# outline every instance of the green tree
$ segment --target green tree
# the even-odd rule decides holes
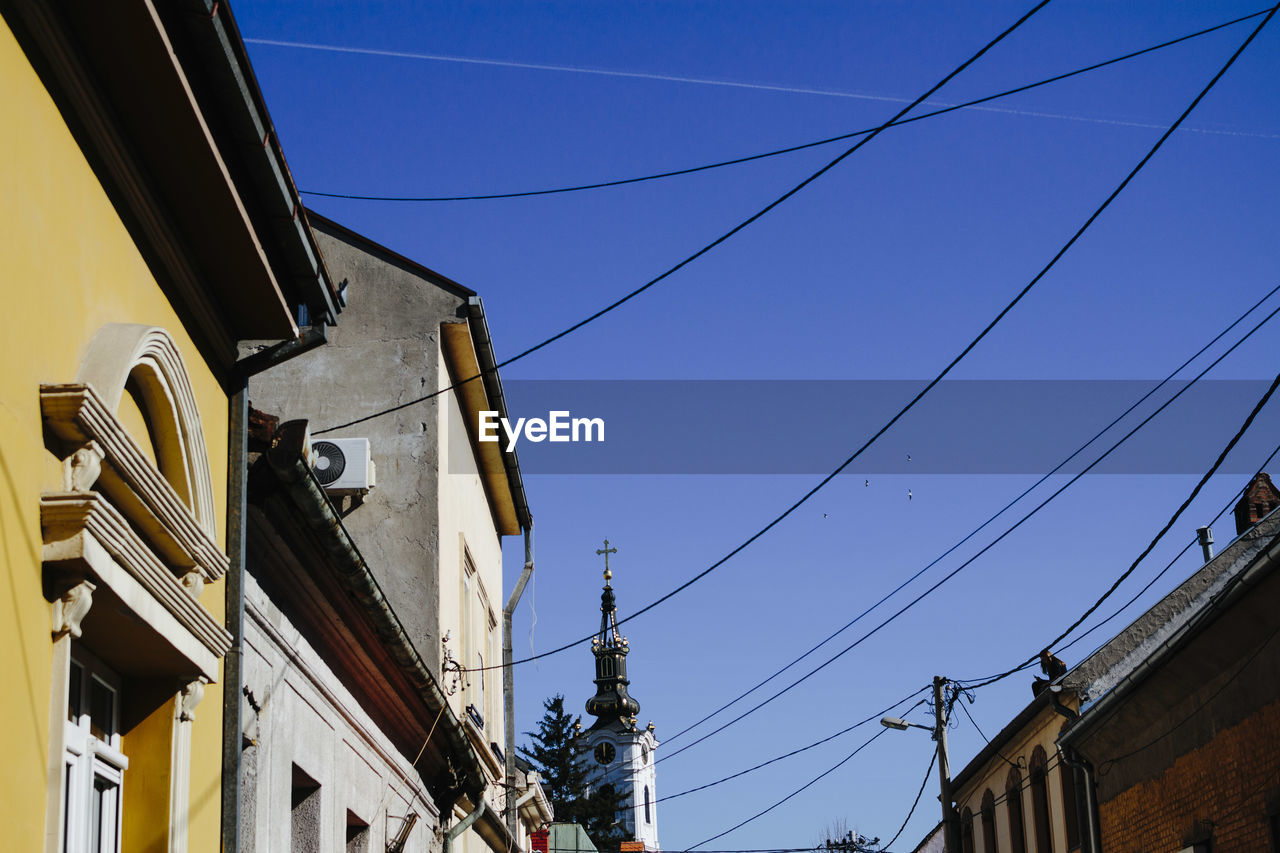
[[[581,825],[601,853],[616,853],[621,842],[629,838],[620,822],[620,815],[624,808],[623,796],[610,784],[593,786],[587,763],[583,760],[578,742],[581,718],[565,712],[563,695],[557,694],[544,701],[544,715],[537,725],[537,732],[525,732],[531,743],[518,749],[534,766],[541,776],[543,788],[553,808],[557,822],[575,822]]]

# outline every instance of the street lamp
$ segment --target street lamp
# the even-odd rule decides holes
[[[956,828],[956,818],[953,807],[946,735],[946,709],[943,703],[943,688],[948,679],[936,675],[933,680],[933,692],[935,715],[935,726],[931,727],[909,722],[900,718],[885,716],[880,721],[884,727],[901,731],[911,728],[917,728],[930,731],[937,744],[941,802],[942,806],[945,849],[946,853],[959,853],[958,835]]]
[[[884,727],[893,729],[903,731],[910,727],[918,728],[933,732],[933,728],[926,726],[909,722],[900,718],[886,716],[882,718],[880,722]]]

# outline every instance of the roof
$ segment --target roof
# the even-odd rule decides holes
[[[307,207],[305,212],[309,222],[315,227],[322,231],[330,232],[395,266],[430,281],[440,287],[464,298],[476,296],[476,292],[428,267],[401,254]]]
[[[6,5],[4,15],[159,282],[181,310],[193,337],[217,365],[229,372],[237,357],[235,341],[246,339],[291,340],[299,334],[293,310],[305,303],[333,320],[331,285],[300,212],[300,204],[249,66],[244,47],[225,3],[192,0],[156,5],[140,0],[100,3],[51,4],[18,0]]]
[[[1234,540],[1216,556],[1066,674],[1062,680],[1064,686],[1075,691],[1086,705],[1098,701],[1194,622],[1202,618],[1203,612],[1221,605],[1218,596],[1237,578],[1257,563],[1280,539],[1280,512],[1274,512]]]
[[[1029,703],[985,745],[974,758],[969,761],[961,771],[952,778],[953,790],[958,791],[976,778],[980,771],[1003,751],[1005,746],[1024,730],[1041,713],[1052,706],[1053,693],[1046,688]]]
[[[273,447],[251,466],[246,520],[248,566],[268,595],[334,669],[396,745],[409,756],[422,747],[422,775],[438,804],[448,804],[459,794],[477,802],[486,782],[479,755],[432,673],[417,652],[311,468],[301,457],[301,442],[306,436],[306,421],[295,421],[280,425]]]
[[[576,823],[557,823],[550,824],[549,833],[549,853],[597,853],[597,849],[583,827]]]

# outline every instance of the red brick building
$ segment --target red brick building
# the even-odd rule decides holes
[[[1251,483],[1237,513],[1246,529],[1226,549],[1066,677],[1086,693],[1083,715],[1059,737],[1059,746],[1087,763],[1096,799],[1096,837],[1101,850],[1134,853],[1162,851],[1280,851],[1280,627],[1280,512],[1261,520],[1251,504],[1274,502],[1275,489],[1263,474]]]

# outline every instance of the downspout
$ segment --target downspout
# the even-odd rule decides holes
[[[223,717],[221,779],[221,851],[231,853],[238,850],[240,839],[240,786],[243,727],[241,695],[243,687],[243,628],[245,608],[244,588],[248,461],[249,378],[264,370],[326,343],[327,335],[325,324],[321,323],[302,330],[298,338],[280,343],[237,363],[229,406],[227,520],[226,541],[229,564],[225,577],[225,626],[232,636],[232,643],[223,660]]]
[[[1095,785],[1091,765],[1081,757],[1069,746],[1059,744],[1059,751],[1063,761],[1077,773],[1076,782],[1077,810],[1078,814],[1083,810],[1086,836],[1088,840],[1088,846],[1083,853],[1099,853],[1101,849],[1100,831],[1095,818],[1096,814]],[[1079,802],[1083,797],[1083,803]]]
[[[511,837],[518,838],[518,803],[512,804],[515,786],[515,742],[513,646],[512,629],[513,615],[534,569],[533,526],[532,519],[524,531],[525,553],[525,563],[521,574],[503,611],[503,693],[505,730],[504,735],[506,826]]]
[[[232,637],[232,644],[223,659],[223,716],[221,785],[221,850],[226,853],[239,850],[240,828],[240,781],[242,742],[241,698],[244,608],[245,520],[247,505],[248,375],[240,374],[230,399],[228,473],[228,496],[226,540],[229,564],[225,577],[225,624]]]
[[[483,814],[487,808],[486,801],[483,797],[479,797],[477,806],[464,818],[446,832],[443,842],[443,853],[450,853],[453,841],[474,824]]]
[[[1066,744],[1059,743],[1058,748],[1060,756],[1065,764],[1069,766],[1076,778],[1073,788],[1076,801],[1077,821],[1083,813],[1084,824],[1082,828],[1088,840],[1088,847],[1082,853],[1098,853],[1101,849],[1100,840],[1095,820],[1093,780],[1089,764],[1078,757],[1074,749]],[[1071,723],[1079,719],[1079,713],[1062,703],[1060,699],[1062,688],[1061,679],[1047,687],[1053,709]]]

